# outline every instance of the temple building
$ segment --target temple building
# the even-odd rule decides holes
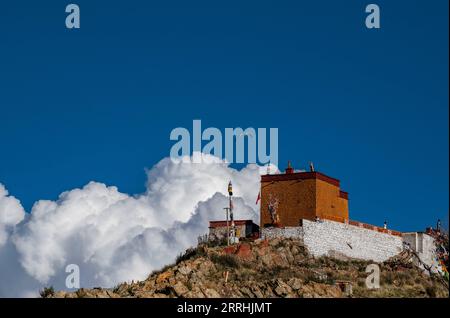
[[[277,226],[300,226],[303,219],[310,220],[314,220],[318,218],[338,221],[343,222],[349,219],[348,198],[348,193],[341,190],[339,180],[328,176],[319,172],[314,172],[313,166],[309,172],[295,172],[290,163],[283,174],[269,174],[261,176],[261,212],[260,227]]]
[[[238,239],[247,238],[257,238],[259,235],[259,226],[255,224],[252,220],[234,220],[235,228],[235,235]],[[227,230],[229,231],[231,226],[231,222],[223,221],[209,221],[209,231],[210,239],[212,240],[216,239],[219,240],[227,238]]]
[[[340,180],[316,171],[311,162],[309,171],[295,171],[289,162],[284,173],[261,175],[260,194],[256,202],[261,202],[260,213],[260,226],[255,225],[251,220],[234,220],[234,227],[235,231],[231,231],[234,243],[245,237],[268,239],[279,238],[295,238],[314,256],[318,257],[326,255],[332,257],[360,259],[377,262],[383,262],[401,253],[413,253],[416,263],[435,272],[447,271],[439,262],[435,239],[430,233],[412,232],[404,233],[393,230],[387,226],[386,220],[379,220],[385,225],[377,226],[349,219],[348,193],[340,189]],[[230,222],[224,221],[210,221],[210,239],[222,239],[230,236],[231,218]],[[229,190],[230,205],[228,210],[232,212],[232,191]]]

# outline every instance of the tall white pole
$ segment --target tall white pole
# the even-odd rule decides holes
[[[236,242],[235,241],[235,229],[233,213],[233,209],[232,198],[233,192],[231,180],[228,185],[229,201],[230,216],[231,226],[231,235],[232,243]]]
[[[229,200],[230,208],[229,206],[230,212],[231,230],[231,235],[232,241],[234,244],[235,240],[235,228],[234,224],[233,209],[232,202],[232,198],[230,195]]]
[[[227,244],[229,247],[230,243],[230,236],[229,227],[229,223],[228,219],[229,220],[228,216],[230,208],[228,207],[223,209],[227,210],[226,211],[226,221],[227,229],[226,227],[227,240]]]

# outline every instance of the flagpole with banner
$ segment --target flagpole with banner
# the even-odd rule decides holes
[[[233,243],[233,245],[236,241],[235,232],[235,228],[233,212],[233,204],[232,200],[233,192],[231,180],[228,185],[229,203],[230,216],[231,226],[231,233],[230,235],[231,239],[231,243]]]

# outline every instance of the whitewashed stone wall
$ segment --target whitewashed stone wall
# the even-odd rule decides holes
[[[264,239],[285,238],[293,238],[301,240],[303,239],[303,231],[302,227],[287,227],[279,228],[273,227],[269,227],[267,228],[263,228],[261,231],[261,238]]]
[[[382,262],[400,253],[403,249],[403,241],[401,237],[375,231],[347,224],[325,220],[318,222],[303,220],[303,241],[310,253],[316,256],[324,256],[322,255],[334,256],[339,254],[354,258],[368,260],[372,260],[376,262]]]
[[[436,246],[433,237],[421,232],[412,232],[410,233],[403,233],[402,237],[405,243],[408,243],[409,247],[415,251],[419,257],[421,261],[431,268],[432,271],[436,272],[440,270],[440,266],[437,261],[436,252]],[[422,268],[423,268],[423,264],[422,266],[419,261],[415,264]]]
[[[434,238],[424,233],[403,233],[402,237],[376,231],[348,224],[325,220],[318,222],[303,220],[303,227],[265,228],[261,229],[261,237],[264,239],[283,238],[295,238],[301,240],[310,253],[315,256],[329,256],[334,257],[343,255],[348,257],[378,262],[382,262],[400,253],[404,248],[403,242],[408,243],[426,265],[431,266],[433,271],[439,270],[439,266],[436,261]]]

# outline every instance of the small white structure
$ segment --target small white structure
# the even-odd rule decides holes
[[[422,262],[432,270],[433,272],[437,272],[440,266],[437,260],[436,249],[434,238],[427,234],[422,232],[410,232],[404,233],[402,235],[404,243],[416,253],[421,260],[416,260],[416,265],[424,269]]]

